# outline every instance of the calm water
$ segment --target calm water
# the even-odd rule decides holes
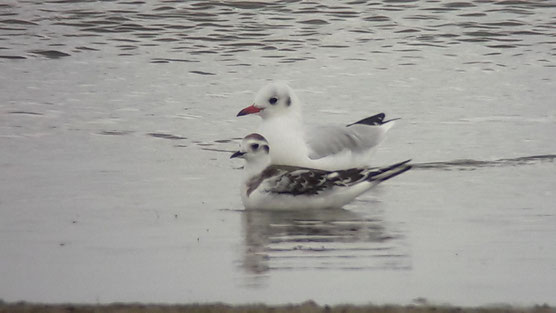
[[[471,305],[556,303],[556,63],[556,4],[552,1],[397,1],[234,1],[7,1],[0,3],[0,297],[6,301],[97,302],[131,301],[176,303],[205,301],[286,303],[312,299],[320,303],[410,303],[417,301]],[[401,118],[375,156],[377,165],[413,158],[415,169],[375,189],[341,210],[290,212],[245,212],[238,195],[241,163],[228,160],[239,139],[256,128],[260,121],[254,117],[235,118],[237,111],[248,105],[258,88],[271,79],[288,80],[305,103],[306,122],[348,123],[379,112]]]

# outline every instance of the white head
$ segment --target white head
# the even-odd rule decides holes
[[[235,152],[230,158],[242,158],[246,160],[246,170],[249,172],[256,171],[260,171],[270,164],[270,154],[269,156],[270,148],[268,142],[261,134],[253,133],[246,136],[241,142],[239,151]]]
[[[301,112],[300,103],[294,92],[286,83],[280,82],[273,82],[260,89],[260,91],[256,94],[253,105],[245,108],[239,112],[237,116],[241,116],[249,114],[257,114],[264,119],[281,116],[288,116],[292,115],[299,116]]]

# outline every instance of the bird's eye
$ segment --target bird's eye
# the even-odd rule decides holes
[[[278,100],[277,98],[273,97],[269,99],[269,103],[272,105],[276,104]]]
[[[254,150],[257,150],[259,148],[259,144],[251,144],[251,148]]]

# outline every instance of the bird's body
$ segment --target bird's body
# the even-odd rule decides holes
[[[336,171],[326,171],[322,170],[289,166],[272,165],[265,168],[261,173],[247,178],[242,186],[241,194],[244,205],[249,209],[304,209],[339,208],[347,204],[379,183],[404,172],[410,168],[406,161],[386,168],[358,168]]]
[[[348,125],[325,125],[309,127],[304,125],[301,112],[301,103],[291,88],[284,83],[271,83],[260,90],[256,97],[253,105],[242,110],[238,115],[259,114],[263,119],[258,132],[266,137],[272,147],[271,156],[274,164],[302,166],[326,170],[333,170],[370,165],[370,157],[374,148],[384,140],[386,132],[394,125],[393,120],[384,121],[385,114],[381,113]]]
[[[407,171],[411,168],[407,161],[380,168],[353,168],[344,170],[330,171],[304,167],[271,164],[271,159],[269,153],[272,149],[266,139],[258,134],[251,134],[243,139],[240,150],[231,157],[241,157],[246,159],[245,175],[241,188],[241,196],[244,206],[248,209],[306,209],[339,208],[353,200],[379,183]]]

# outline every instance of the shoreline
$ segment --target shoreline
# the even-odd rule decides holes
[[[221,313],[266,312],[280,313],[285,312],[310,313],[322,312],[331,313],[362,313],[366,312],[383,313],[500,313],[504,312],[517,313],[556,313],[556,308],[546,304],[530,306],[494,305],[490,306],[468,307],[444,305],[421,304],[411,305],[352,305],[348,304],[336,305],[320,305],[312,301],[308,301],[298,304],[269,305],[261,304],[254,304],[232,305],[222,303],[164,304],[123,303],[101,304],[74,304],[70,303],[58,304],[46,304],[26,302],[14,302],[10,303],[0,301],[0,313],[27,313],[31,312],[60,313],[64,312],[81,313],[97,313],[101,312],[114,313],[129,313],[152,312],[163,313],[168,312],[177,313],[210,312]]]

